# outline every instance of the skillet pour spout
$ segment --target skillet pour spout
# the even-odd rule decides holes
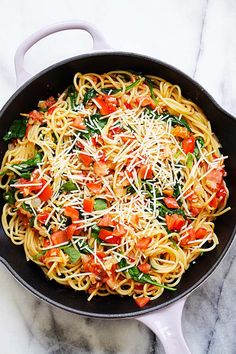
[[[216,134],[222,144],[224,154],[229,156],[225,163],[228,174],[226,180],[230,194],[228,204],[232,207],[231,211],[221,216],[215,223],[215,231],[219,237],[220,243],[212,252],[210,256],[204,256],[197,259],[195,266],[190,267],[183,277],[175,292],[166,292],[159,298],[151,302],[143,309],[137,308],[132,298],[122,298],[117,296],[101,297],[94,298],[91,302],[87,302],[87,295],[73,291],[54,282],[46,279],[41,269],[31,262],[26,262],[23,248],[14,245],[5,234],[1,226],[0,231],[0,259],[17,280],[25,287],[41,299],[62,309],[81,315],[93,317],[110,319],[125,318],[138,318],[159,334],[164,344],[167,353],[172,353],[175,345],[176,352],[189,353],[182,337],[181,330],[176,331],[179,341],[174,345],[169,347],[166,343],[172,341],[168,334],[168,324],[172,321],[167,313],[172,314],[178,312],[176,316],[179,330],[181,326],[181,315],[185,297],[205,281],[224,257],[232,242],[235,230],[236,210],[236,186],[235,182],[236,174],[236,150],[233,144],[236,133],[236,119],[221,108],[201,86],[185,74],[173,67],[156,59],[138,54],[108,50],[80,55],[60,62],[49,67],[30,79],[24,68],[24,54],[34,43],[45,36],[61,30],[77,28],[88,31],[93,37],[95,49],[107,49],[107,43],[100,34],[91,24],[80,22],[66,22],[48,27],[29,37],[19,48],[15,59],[18,81],[28,79],[15,93],[4,106],[0,113],[0,120],[2,128],[1,134],[4,135],[12,121],[18,116],[19,112],[28,112],[34,109],[39,99],[45,99],[51,96],[55,96],[69,86],[76,71],[85,72],[96,72],[101,73],[113,70],[132,70],[161,77],[172,83],[180,86],[184,96],[200,106],[211,123],[212,129]],[[161,332],[161,319],[164,315],[165,308],[169,321],[164,321],[166,332]],[[0,156],[2,160],[7,147],[1,138],[0,143]],[[154,319],[159,318],[155,311],[162,309],[159,315],[160,323]],[[177,301],[181,301],[176,306],[179,310],[172,310]],[[147,317],[153,312],[153,320]],[[1,198],[1,208],[4,206],[3,198]]]

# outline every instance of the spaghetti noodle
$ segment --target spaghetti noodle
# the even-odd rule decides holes
[[[219,152],[220,144],[212,132],[210,124],[199,107],[182,96],[180,87],[155,76],[144,75],[126,71],[113,71],[101,75],[94,73],[76,74],[72,85],[56,99],[52,98],[39,102],[38,108],[14,121],[4,138],[9,144],[2,163],[0,187],[5,190],[4,197],[6,201],[2,215],[2,223],[6,233],[14,244],[23,245],[27,259],[37,263],[49,278],[74,289],[89,292],[89,300],[95,295],[104,296],[114,294],[133,296],[137,304],[142,307],[150,300],[157,299],[164,291],[173,291],[181,279],[182,274],[197,257],[214,249],[219,242],[214,230],[214,219],[230,209],[225,207],[229,194],[223,178],[226,174],[224,170],[225,157]]]

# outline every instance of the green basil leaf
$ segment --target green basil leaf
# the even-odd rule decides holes
[[[155,103],[156,104],[158,104],[158,101],[156,97],[155,96],[153,88],[153,84],[151,80],[149,78],[145,77],[145,80],[148,86],[150,91],[151,97]]]
[[[37,169],[38,163],[40,163],[41,162],[43,157],[41,153],[37,153],[34,158],[30,159],[27,160],[21,163],[17,164],[13,164],[12,167],[16,169],[20,174],[23,178],[24,175],[25,176],[29,177],[30,172],[32,172],[36,167]],[[21,175],[23,174],[23,176]]]
[[[29,206],[31,205],[29,205],[24,202],[23,203],[21,206],[24,210],[32,214],[33,214],[33,211],[31,207]]]
[[[16,199],[15,198],[15,194],[14,190],[10,189],[12,190],[8,190],[10,191],[4,193],[3,196],[4,199],[7,203],[11,204],[15,204]]]
[[[97,113],[87,118],[85,118],[86,131],[85,132],[81,132],[79,133],[81,138],[88,140],[89,138],[95,134],[101,135],[101,130],[105,127],[108,121],[108,118],[99,119],[103,116]]]
[[[107,209],[107,201],[104,199],[97,198],[99,199],[95,199],[94,205],[94,209],[95,211]]]
[[[89,102],[93,97],[95,97],[97,93],[95,89],[92,88],[88,90],[87,91],[84,96],[83,100],[83,104],[86,105],[88,101]]]
[[[110,87],[106,88],[102,88],[101,90],[104,94],[108,95],[115,94],[121,91],[121,89],[111,88],[113,87]]]
[[[99,236],[100,230],[101,230],[99,226],[95,225],[94,224],[91,228],[91,236],[95,239],[100,242],[100,240],[98,236]]]
[[[137,80],[133,83],[127,86],[125,90],[127,93],[129,91],[140,83],[141,79],[140,77],[138,80]]]
[[[25,136],[27,123],[28,119],[24,117],[24,118],[18,120],[14,120],[9,129],[7,133],[4,135],[3,140],[6,141],[10,140],[14,138],[22,138]]]
[[[70,192],[68,191],[73,191],[78,189],[76,185],[76,184],[71,181],[67,181],[69,182],[65,182],[61,187],[61,190],[63,191]]]
[[[63,249],[63,251],[68,255],[69,255],[70,260],[72,263],[76,263],[81,257],[81,253],[76,249],[72,246],[70,246]]]

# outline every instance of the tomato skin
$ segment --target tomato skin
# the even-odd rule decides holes
[[[125,235],[126,233],[126,231],[123,225],[119,224],[118,223],[113,231],[113,236],[119,236],[121,237]]]
[[[94,183],[87,182],[89,183],[86,184],[87,186],[93,193],[98,194],[101,192],[102,188],[102,184],[98,182]]]
[[[185,246],[187,246],[189,241],[191,241],[195,240],[195,232],[193,228],[192,228],[188,230],[186,236],[187,237],[185,237],[181,240],[180,245],[184,247]]]
[[[94,274],[98,279],[97,284],[99,284],[99,282],[105,282],[108,278],[107,274],[106,273],[103,269],[100,263],[96,263],[93,255],[89,255],[81,254],[81,257],[83,265],[85,272],[90,272]]]
[[[183,151],[186,153],[184,154],[192,153],[194,152],[195,144],[195,138],[192,136],[187,139],[185,139],[182,141],[182,145]]]
[[[83,204],[83,208],[85,212],[91,213],[93,211],[94,207],[94,200],[90,198],[86,199],[84,199]]]
[[[139,178],[144,179],[152,179],[153,177],[153,171],[151,167],[146,165],[142,165],[139,170],[138,174]]]
[[[73,236],[74,235],[76,230],[78,226],[77,225],[72,223],[72,224],[67,227],[65,231],[66,236],[68,240],[71,240]],[[78,234],[77,231],[76,234]]]
[[[44,189],[38,196],[41,200],[41,201],[45,201],[49,200],[52,196],[53,195],[53,191],[50,185],[47,185]],[[42,178],[43,187],[47,182],[47,181],[43,179]]]
[[[147,249],[149,244],[150,244],[152,240],[153,239],[149,237],[145,237],[140,239],[139,239],[137,243],[136,244],[136,248],[140,250],[145,250]]]
[[[113,236],[113,231],[105,230],[106,229],[101,229],[98,236],[100,239],[108,243],[113,244],[118,244],[118,246],[121,242],[121,237],[115,236]]]
[[[68,238],[64,229],[64,231],[60,230],[59,230],[55,232],[51,235],[51,240],[53,244],[54,245],[63,243],[68,241]]]
[[[112,218],[111,214],[107,213],[107,215],[106,213],[98,223],[98,226],[108,227],[112,227],[115,226],[115,221],[112,220]]]
[[[128,108],[129,110],[133,108],[132,107],[130,103],[126,102],[124,104],[127,110]]]
[[[183,216],[178,214],[174,214],[170,215],[167,214],[166,217],[167,228],[171,231],[180,231],[182,227],[183,227],[186,221],[185,220]]]
[[[35,179],[31,181],[28,180],[23,178],[19,178],[17,181],[18,187],[15,188],[19,189],[22,192],[24,197],[28,196],[31,192],[37,192],[41,190],[43,186],[43,184],[42,180]],[[30,186],[30,184],[38,184],[37,186]],[[21,184],[25,186],[20,186]],[[29,186],[26,185],[28,185],[29,183]]]
[[[52,96],[50,96],[45,102],[46,106],[49,107],[50,107],[56,103],[56,99]]]
[[[72,222],[75,222],[79,220],[79,211],[76,209],[70,206],[67,206],[66,208],[65,206],[64,215],[71,218]]]
[[[96,175],[102,177],[100,176],[105,176],[109,173],[109,169],[105,162],[101,161],[97,162],[97,160],[94,164],[94,171]]]
[[[227,195],[227,191],[225,186],[222,182],[222,184],[219,189],[217,193],[216,192],[216,197],[221,201],[223,202],[225,199]]]
[[[196,230],[195,235],[196,239],[201,239],[205,237],[208,233],[208,231],[204,228],[198,228],[200,229]]]
[[[209,206],[213,207],[215,210],[218,206],[218,199],[216,196],[209,202]]]
[[[36,110],[34,110],[29,113],[29,118],[31,118],[36,121],[39,121],[41,123],[44,117],[43,113]]]
[[[47,212],[43,212],[45,213],[41,213],[37,215],[37,219],[41,224],[45,224],[46,221],[49,215],[49,213]]]
[[[52,106],[54,107],[50,107],[47,112],[48,112],[48,114],[52,115],[52,114],[57,107],[58,106]]]
[[[223,169],[215,169],[208,173],[208,174],[206,177],[206,185],[213,191],[218,191],[221,187],[223,183],[223,179],[224,171]]]
[[[179,207],[178,203],[174,197],[166,197],[165,196],[164,201],[166,205],[169,209],[174,209],[179,208]]]
[[[77,129],[82,130],[86,130],[86,126],[85,126],[83,118],[79,117],[76,117],[72,123],[71,125]]]
[[[151,267],[151,265],[147,263],[143,263],[143,264],[138,265],[138,269],[142,272],[146,274],[150,271]]]
[[[82,151],[79,155],[79,157],[82,163],[87,167],[89,167],[93,160],[92,157],[83,152]]]
[[[116,111],[117,109],[116,104],[117,100],[113,97],[112,97],[105,95],[103,96],[99,96],[93,100],[102,108],[99,108],[102,115],[107,115]]]
[[[136,298],[134,299],[137,305],[141,308],[145,306],[150,300],[150,298],[148,297],[138,297],[140,298]]]

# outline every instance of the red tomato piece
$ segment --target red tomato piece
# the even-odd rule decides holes
[[[182,227],[183,227],[186,221],[185,220],[183,216],[178,214],[174,214],[170,215],[167,214],[166,217],[167,228],[171,231],[180,231]]]
[[[53,191],[50,185],[47,185],[43,190],[38,196],[41,200],[41,201],[45,201],[49,200],[52,196],[53,195]],[[43,185],[44,186],[47,182],[47,181],[43,179],[41,180]]]
[[[218,191],[220,188],[222,184],[223,180],[223,176],[224,172],[223,169],[215,169],[208,173],[208,174],[206,177],[206,185],[213,191]]]
[[[47,112],[49,112],[47,113],[51,115],[57,107],[58,106],[52,106],[54,107],[50,107]]]
[[[143,264],[138,265],[138,268],[141,272],[145,273],[145,274],[149,272],[151,268],[151,265],[147,263],[143,263]]]
[[[185,153],[185,154],[192,153],[194,152],[195,144],[195,140],[194,136],[189,137],[188,139],[184,139],[182,142],[182,146],[183,150]]]
[[[227,191],[225,186],[223,183],[220,187],[220,188],[216,194],[216,197],[222,202],[224,201],[227,195]]]
[[[179,208],[179,207],[178,203],[174,197],[166,197],[165,196],[164,201],[166,205],[169,209],[174,209]]]
[[[176,127],[172,129],[172,134],[177,137],[181,137],[179,138],[185,139],[189,138],[190,134],[189,130],[185,127],[177,126]]]
[[[130,103],[126,102],[124,104],[127,109],[132,109],[132,107]]]
[[[125,235],[126,231],[123,225],[119,224],[117,224],[117,225],[113,231],[113,236],[119,236],[121,237]]]
[[[213,207],[215,210],[218,206],[218,202],[219,203],[218,199],[216,196],[209,202],[209,206]]]
[[[37,219],[41,224],[45,224],[46,221],[49,215],[49,213],[47,212],[42,213],[38,214]]]
[[[43,119],[44,116],[43,113],[36,110],[34,110],[29,113],[29,118],[31,118],[36,121],[39,121],[41,123]]]
[[[201,239],[205,237],[208,233],[208,231],[204,228],[199,228],[195,233],[196,240],[197,239]]]
[[[82,117],[76,117],[71,125],[77,129],[82,130],[86,130],[86,125],[85,127],[84,121]]]
[[[87,167],[89,167],[89,166],[92,162],[93,161],[92,157],[83,152],[82,151],[79,155],[79,157],[82,163]]]
[[[93,211],[94,207],[94,200],[90,198],[86,199],[84,199],[83,203],[83,207],[84,211],[89,212],[87,213],[91,213]]]
[[[53,244],[54,245],[63,243],[68,241],[68,238],[65,230],[61,230],[54,232],[51,236],[51,240]]]
[[[52,105],[56,103],[56,99],[52,96],[50,96],[45,102],[47,107],[51,107]]]
[[[70,206],[67,206],[66,208],[65,206],[64,215],[71,218],[72,222],[75,222],[79,220],[79,211],[76,209]]]
[[[98,104],[100,111],[100,113],[103,115],[107,115],[116,111],[117,108],[116,105],[117,100],[113,97],[107,96],[99,96],[95,99],[93,100]]]
[[[137,305],[141,308],[145,306],[150,300],[150,298],[148,297],[138,297],[140,298],[135,298],[135,301]]]
[[[105,214],[100,221],[99,220],[98,226],[108,227],[112,227],[115,226],[115,222],[112,219],[112,218],[111,214],[107,213],[109,214]]]
[[[121,237],[115,236],[113,236],[113,231],[105,230],[106,229],[101,229],[98,236],[100,239],[108,243],[113,244],[120,244],[121,242]]]
[[[105,162],[101,161],[97,162],[97,160],[94,164],[94,171],[97,176],[105,176],[109,173],[109,169]]]
[[[138,241],[136,244],[136,248],[140,250],[145,250],[147,249],[149,244],[150,244],[152,240],[153,239],[149,237],[146,237],[142,238],[139,240]]]
[[[94,183],[87,182],[89,183],[86,184],[87,186],[93,193],[98,194],[101,192],[102,188],[102,184],[98,182]]]
[[[151,167],[146,165],[144,165],[140,167],[138,174],[139,178],[144,179],[152,179],[153,177],[153,171]]]
[[[193,228],[192,228],[188,230],[185,237],[181,240],[180,245],[183,246],[187,246],[190,240],[191,241],[195,240],[196,237],[195,232]]]
[[[77,235],[79,233],[77,232],[76,231],[78,226],[77,225],[72,223],[72,224],[67,227],[65,231],[66,236],[68,240],[71,240],[73,236],[75,233],[75,231]]]

